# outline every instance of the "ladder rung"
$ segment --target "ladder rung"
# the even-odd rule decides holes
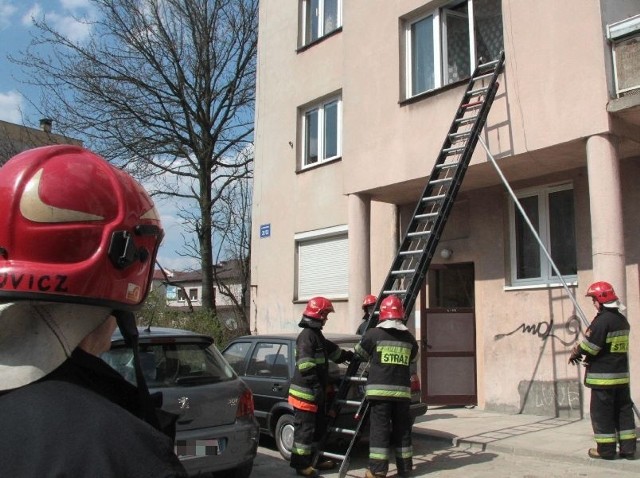
[[[476,102],[465,103],[467,104],[462,104],[461,107],[466,109],[473,108],[480,106],[483,104],[483,101],[474,101]]]
[[[490,73],[484,73],[472,78],[472,79],[474,82],[491,77],[492,75],[493,77],[493,72],[488,72]]]
[[[465,132],[461,132],[451,133],[449,134],[449,138],[452,140],[458,140],[464,137],[468,137],[470,135],[470,131],[463,131]]]
[[[422,199],[421,201],[424,202],[432,202],[439,201],[445,198],[445,195],[438,195],[434,196],[431,196],[423,198]]]
[[[438,216],[438,213],[428,213],[424,214],[418,214],[413,217],[418,220],[428,220],[430,219]]]
[[[382,292],[386,295],[392,294],[399,295],[403,294],[402,295],[406,294],[407,290],[396,290],[393,289],[389,290],[385,290]]]
[[[345,457],[345,455],[343,455],[326,451],[319,451],[318,454],[326,457],[340,461],[344,461]]]
[[[440,169],[457,167],[460,163],[461,162],[455,161],[457,162],[442,163],[435,166],[436,169]]]
[[[461,147],[457,146],[459,147],[455,147],[447,148],[443,149],[442,152],[449,155],[450,154],[456,154],[461,152],[464,151],[465,147]]]
[[[407,237],[420,237],[425,236],[431,234],[432,231],[430,230],[426,230],[428,231],[417,231],[409,233],[407,233]]]
[[[479,117],[477,115],[473,115],[475,116],[472,116],[464,118],[456,119],[455,122],[460,125],[470,123],[474,121]]]
[[[454,179],[452,178],[444,178],[440,179],[437,179],[431,180],[430,179],[429,184],[434,185],[442,184],[450,182]]]
[[[483,64],[480,64],[476,67],[479,69],[485,69],[487,68],[496,66],[498,64],[498,60],[493,60]]]
[[[413,274],[417,271],[414,269],[407,269],[405,270],[397,270],[391,271],[391,274],[394,275],[406,275]]]
[[[485,88],[481,88],[469,91],[468,94],[473,96],[482,94],[487,92],[490,89],[487,87],[483,87]]]
[[[336,402],[342,405],[348,405],[355,406],[359,407],[361,403],[360,401],[355,400],[337,399]]]
[[[421,249],[418,250],[402,251],[399,252],[399,255],[403,256],[404,255],[411,255],[422,254],[423,250]]]
[[[355,431],[357,430],[343,428],[337,427],[329,427],[330,432],[338,433],[346,435],[355,436],[357,432]]]

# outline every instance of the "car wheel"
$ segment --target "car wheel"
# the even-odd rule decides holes
[[[251,474],[253,466],[253,460],[252,460],[230,471],[233,472],[229,475],[224,475],[233,478],[249,478]]]
[[[292,415],[288,414],[283,414],[278,420],[276,425],[274,434],[276,445],[280,453],[285,460],[289,461],[291,457],[291,450],[293,446],[294,436],[294,419]]]

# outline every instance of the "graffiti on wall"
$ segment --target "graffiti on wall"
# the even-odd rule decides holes
[[[558,340],[562,345],[569,346],[574,344],[578,341],[581,328],[580,322],[577,316],[573,315],[563,324],[557,327],[552,318],[550,321],[540,321],[536,323],[523,323],[510,332],[495,335],[494,340],[499,340],[513,335],[519,332],[523,334],[532,336],[544,341],[548,338]],[[563,331],[562,337],[558,334]]]
[[[577,413],[581,413],[581,389],[580,382],[576,380],[560,380],[556,381],[524,381],[520,382],[518,389],[521,401],[521,413],[538,414],[554,416],[561,415],[573,415],[572,412]]]

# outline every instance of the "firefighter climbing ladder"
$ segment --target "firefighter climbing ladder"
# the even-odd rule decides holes
[[[423,282],[471,158],[498,89],[498,79],[504,64],[504,52],[497,60],[478,65],[472,75],[423,192],[377,300],[368,328],[376,325],[381,301],[392,293],[402,300],[405,311],[411,311]],[[342,406],[357,406],[356,418],[357,425],[355,430],[336,427],[334,417],[319,444],[314,463],[322,456],[341,461],[339,476],[343,478],[348,470],[350,453],[368,416],[368,401],[352,401],[346,399],[351,383],[366,383],[366,378],[357,375],[360,361],[354,359],[350,364],[332,406],[331,416],[337,417]],[[345,454],[329,452],[324,447],[335,434],[351,438]]]

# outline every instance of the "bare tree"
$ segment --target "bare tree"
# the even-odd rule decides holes
[[[203,273],[203,307],[214,308],[213,285],[213,207],[235,181],[249,176],[252,158],[240,154],[252,140],[257,36],[257,0],[91,0],[99,13],[95,18],[81,20],[92,30],[89,39],[83,42],[75,41],[57,31],[43,18],[33,20],[38,32],[27,50],[13,60],[30,72],[28,82],[41,88],[43,94],[41,110],[52,116],[65,134],[84,139],[86,144],[143,181],[152,194],[190,201],[184,216],[195,234]]]
[[[249,178],[235,182],[231,187],[227,188],[224,195],[213,210],[213,223],[220,236],[216,250],[216,259],[226,258],[228,262],[233,263],[232,271],[237,275],[232,282],[226,276],[219,274],[218,270],[214,267],[214,281],[220,293],[235,305],[237,326],[241,334],[250,334],[249,314],[250,292],[250,269],[252,182]],[[253,154],[252,150],[246,154]]]

